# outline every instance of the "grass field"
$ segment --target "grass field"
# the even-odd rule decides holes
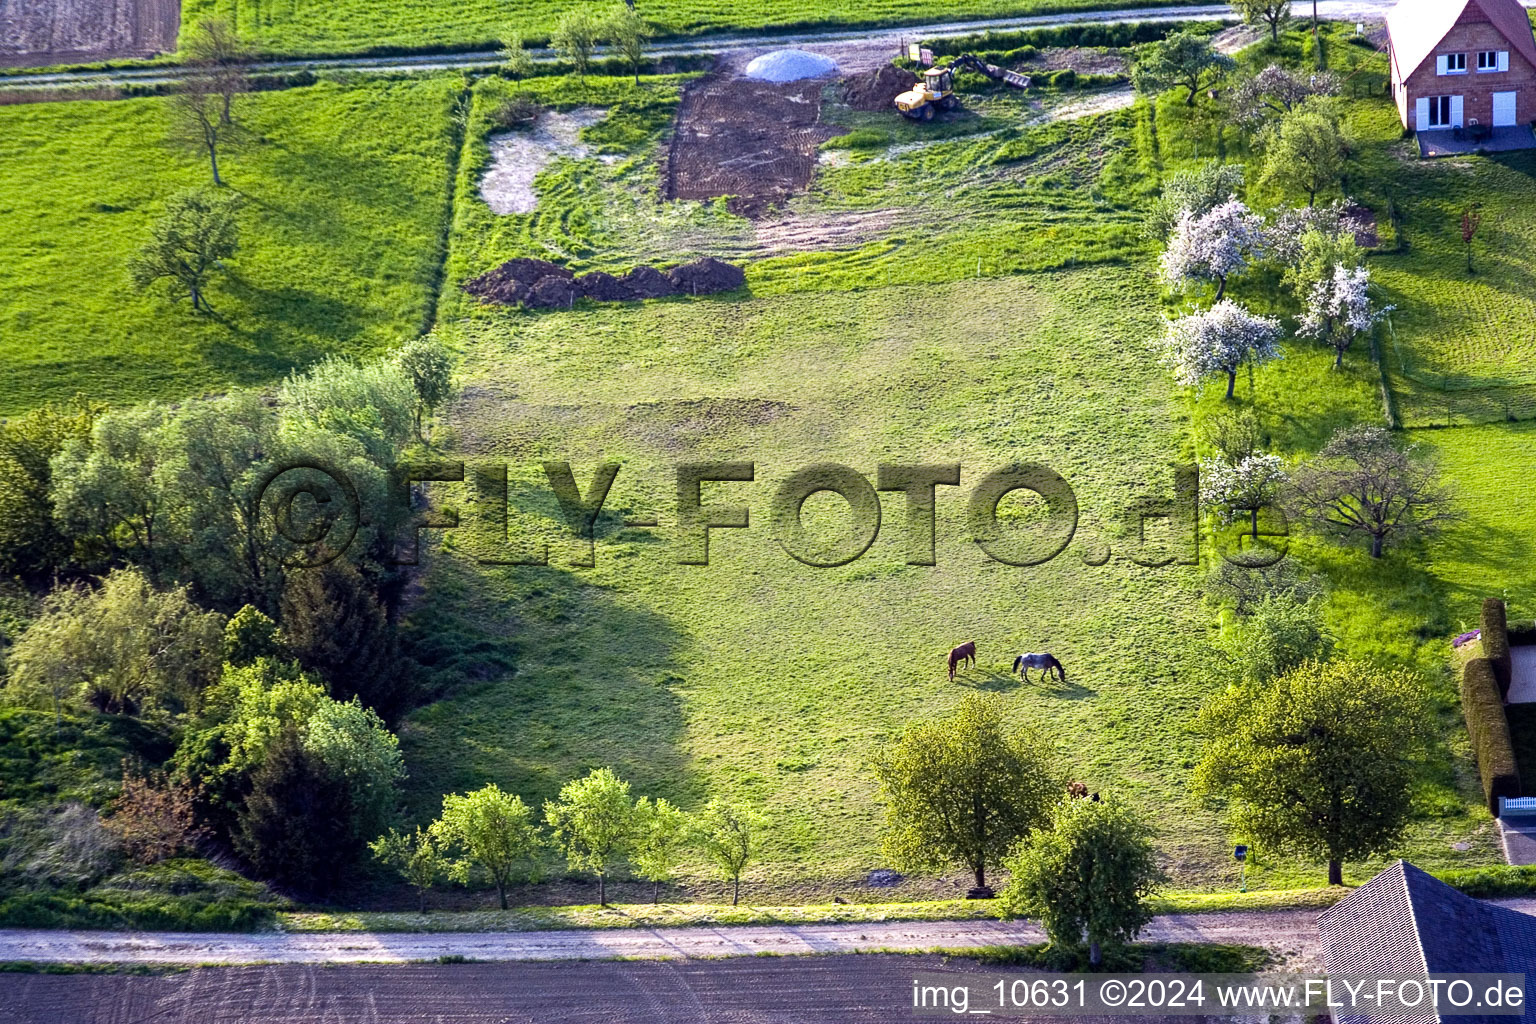
[[[266,54],[308,55],[450,49],[495,48],[508,33],[520,32],[529,43],[546,41],[562,12],[569,7],[584,6],[602,18],[612,5],[588,1],[566,5],[540,3],[535,0],[471,0],[455,3],[439,0],[383,8],[365,0],[187,0],[182,5],[183,30],[210,15],[228,19]],[[886,26],[974,18],[991,18],[1062,11],[1156,6],[1169,0],[971,0],[959,6],[940,9],[911,0],[876,5],[868,0],[831,5],[802,0],[770,0],[743,6],[714,0],[666,0],[637,8],[660,36],[681,36],[705,32],[872,25]]]
[[[161,99],[25,105],[0,108],[0,214],[6,226],[0,237],[0,415],[80,392],[114,402],[183,396],[267,381],[329,352],[364,354],[381,350],[420,330],[433,313],[455,139],[451,115],[460,87],[456,78],[348,86],[333,84],[243,97],[235,109],[247,137],[224,156],[222,169],[231,188],[245,197],[240,251],[229,272],[209,290],[217,317],[201,317],[159,295],[139,294],[125,268],[169,194],[209,180],[205,159],[166,145],[168,109]]]

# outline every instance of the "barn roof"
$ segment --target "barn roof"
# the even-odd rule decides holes
[[[1458,21],[1489,22],[1532,64],[1536,66],[1536,42],[1526,10],[1518,0],[1399,0],[1386,18],[1392,45],[1392,57],[1401,78],[1405,78],[1423,64]]]
[[[1470,898],[1405,861],[1399,861],[1318,917],[1325,967],[1330,974],[1412,977],[1443,973],[1528,973],[1536,960],[1536,918]],[[1451,1019],[1461,1024],[1495,1024],[1504,1017],[1458,1016]],[[1439,1017],[1426,1008],[1412,1024],[1439,1024]],[[1340,1024],[1354,1019],[1341,1014]]]

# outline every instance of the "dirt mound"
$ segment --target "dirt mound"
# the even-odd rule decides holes
[[[547,261],[530,258],[515,258],[465,282],[462,287],[468,293],[486,302],[507,305],[515,305],[527,302],[533,287],[546,278],[556,278],[569,282],[574,276],[569,270]]]
[[[891,64],[887,64],[875,70],[861,75],[851,76],[843,81],[843,100],[856,111],[884,111],[891,107],[896,96],[910,89],[917,81],[917,75]]]
[[[708,256],[696,262],[678,265],[666,273],[678,293],[697,295],[730,291],[742,287],[745,283],[745,274],[741,268]]]
[[[780,84],[733,76],[722,70],[695,81],[683,92],[667,159],[665,193],[668,199],[706,200],[728,195],[728,208],[739,215],[757,217],[807,187],[814,176],[820,143],[846,130],[820,122],[822,83],[816,79]]]
[[[576,293],[576,289],[570,276],[561,276],[551,275],[543,278],[530,289],[526,304],[533,308],[568,308],[572,303]]]
[[[654,267],[640,266],[632,269],[620,279],[636,299],[658,298],[676,294],[677,290],[668,276]]]
[[[628,301],[638,298],[626,283],[606,272],[594,271],[577,277],[574,283],[578,295],[598,301]]]

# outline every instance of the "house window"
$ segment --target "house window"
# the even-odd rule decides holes
[[[1444,96],[1430,97],[1428,101],[1429,109],[1429,127],[1434,128],[1451,127],[1451,120],[1452,96]]]
[[[1446,55],[1446,74],[1465,74],[1467,71],[1467,53],[1452,53]]]
[[[1477,71],[1482,72],[1495,72],[1507,69],[1507,64],[1501,68],[1500,51],[1479,51],[1477,55]]]

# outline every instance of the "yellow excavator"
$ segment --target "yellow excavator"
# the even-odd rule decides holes
[[[931,121],[938,111],[948,111],[959,107],[959,100],[954,91],[954,75],[960,68],[966,68],[1015,88],[1026,89],[1030,86],[1030,77],[985,62],[972,54],[962,54],[946,66],[925,69],[921,81],[910,90],[895,97],[895,105],[902,115],[912,120]]]

